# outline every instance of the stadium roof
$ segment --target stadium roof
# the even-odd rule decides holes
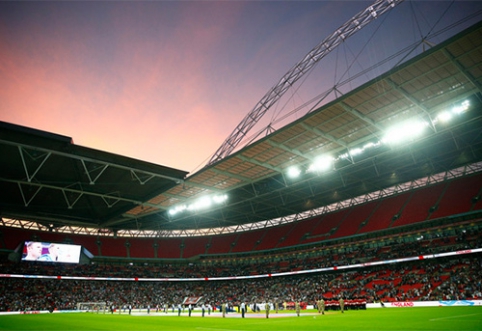
[[[187,177],[186,172],[74,145],[70,138],[4,123],[0,124],[0,178],[0,213],[2,217],[35,221],[51,227],[70,225],[96,228],[112,231],[127,229],[161,231],[235,226],[283,217],[389,187],[404,182],[482,161],[482,22],[356,89],[313,111],[296,121],[225,158]],[[409,120],[420,120],[427,124],[424,134],[407,144],[394,145],[383,142],[387,129]],[[205,210],[180,210],[202,197],[228,196],[222,203]],[[311,165],[320,155],[329,155],[335,159],[330,172],[309,171]],[[455,108],[463,111],[449,123],[442,122],[440,113]],[[298,166],[302,174],[298,179],[290,179],[286,173],[291,166]],[[178,208],[179,214],[170,214],[172,208]]]
[[[11,217],[42,222],[48,226],[61,226],[66,224],[77,225],[87,225],[96,227],[106,220],[117,217],[123,213],[182,182],[186,176],[186,172],[80,146],[75,145],[70,137],[63,136],[2,122],[0,122],[0,152],[3,158],[0,164],[1,180],[0,180],[1,217]]]

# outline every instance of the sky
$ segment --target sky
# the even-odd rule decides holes
[[[0,121],[7,122],[72,137],[75,144],[190,172],[202,167],[247,114],[279,79],[321,41],[358,12],[364,9],[372,1],[51,1],[26,2],[2,1],[0,5]],[[393,28],[380,29],[382,34],[359,61],[371,65],[384,53],[390,53],[403,40],[416,37],[405,25],[419,26],[419,22],[407,17],[416,11],[422,13],[421,23],[437,20],[437,16],[450,6],[450,16],[462,16],[482,8],[481,1],[459,1],[453,6],[450,1],[419,1],[412,4],[402,4],[405,8],[393,14]],[[317,75],[306,93],[317,93],[332,84],[340,74]],[[361,48],[370,37],[368,28],[353,40]],[[309,99],[297,91],[289,106],[295,107]],[[339,62],[332,60],[323,66],[332,72]],[[356,48],[344,48],[346,54],[353,56]]]

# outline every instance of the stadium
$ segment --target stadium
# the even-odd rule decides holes
[[[259,102],[200,170],[193,173],[75,144],[72,137],[0,121],[0,243],[1,263],[0,330],[147,330],[163,328],[170,330],[374,330],[479,330],[482,323],[482,83],[482,11],[424,36],[420,41],[384,61],[375,69],[376,75],[355,74],[349,84],[336,84],[326,92],[321,92],[304,114],[273,131],[271,123],[262,134],[243,142],[260,118],[292,88],[303,81],[302,77],[371,22],[406,4],[401,1],[376,1],[343,24],[291,68]],[[449,33],[443,41],[432,45],[429,41],[437,33]]]

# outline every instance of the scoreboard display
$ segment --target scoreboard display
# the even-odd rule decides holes
[[[25,241],[22,254],[21,261],[28,261],[50,262],[57,263],[79,263],[80,259],[82,246],[78,245],[55,243],[51,242],[29,241]]]

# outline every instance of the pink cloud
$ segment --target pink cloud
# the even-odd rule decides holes
[[[0,55],[0,90],[1,120],[70,136],[77,144],[190,171],[211,156],[263,95],[294,62],[279,55],[286,51],[286,41],[274,38],[254,42],[251,38],[260,32],[246,22],[245,2],[231,2],[227,5],[217,3],[193,2],[188,5],[168,4],[177,8],[170,11],[159,10],[169,5],[146,2],[141,4],[123,3],[111,7],[105,3],[103,10],[88,12],[101,20],[79,15],[60,19],[62,12],[53,11],[48,17],[54,18],[48,29],[39,24],[40,21],[31,21],[12,38],[0,32],[0,44],[3,50]],[[300,21],[292,20],[277,28],[283,33],[289,33]],[[236,31],[236,40],[231,34]]]

